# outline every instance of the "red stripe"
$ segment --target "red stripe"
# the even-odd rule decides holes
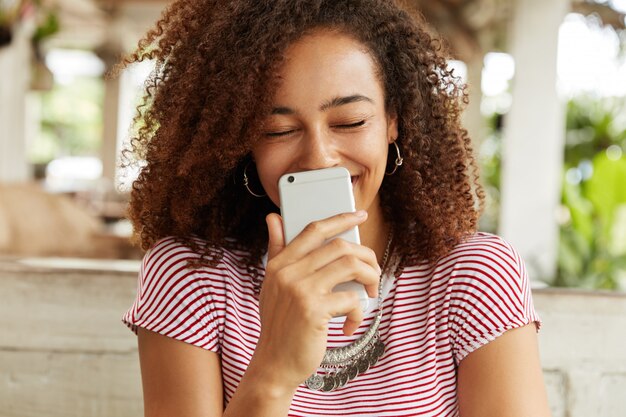
[[[517,253],[506,241],[492,235],[480,233],[460,244],[435,265],[422,264],[405,268],[384,300],[380,334],[387,347],[385,355],[375,366],[340,390],[329,393],[312,392],[300,386],[293,400],[289,416],[327,415],[430,416],[458,416],[456,397],[456,368],[458,359],[508,328],[518,327],[539,319],[534,311],[526,270]],[[253,281],[241,257],[246,252],[225,250],[221,261],[216,268],[187,269],[188,261],[199,256],[170,237],[162,240],[144,257],[139,275],[137,299],[122,318],[131,329],[135,326],[145,327],[176,339],[220,353],[225,396],[227,400],[231,398],[252,357],[261,330],[257,299],[254,294]],[[352,337],[343,335],[341,321],[329,323],[329,346],[341,346],[351,342],[366,331],[376,312],[370,312]]]

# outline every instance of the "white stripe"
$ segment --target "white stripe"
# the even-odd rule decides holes
[[[386,353],[377,365],[339,390],[329,393],[313,392],[301,386],[294,397],[289,415],[298,416],[330,415],[423,416],[458,416],[455,389],[455,375],[457,363],[479,346],[492,340],[507,329],[539,320],[533,308],[526,270],[519,256],[507,242],[493,235],[479,233],[456,247],[436,265],[421,264],[405,269],[400,277],[388,276],[383,283],[384,311],[380,329],[381,337],[386,344]],[[202,268],[191,271],[185,268],[187,260],[198,256],[172,239],[163,239],[144,257],[138,283],[138,297],[123,317],[123,321],[130,327],[138,323],[143,326],[178,338],[217,352],[221,352],[224,390],[227,401],[231,398],[253,354],[261,330],[257,299],[254,294],[254,284],[241,258],[245,252],[225,251],[223,261],[215,268]],[[342,331],[344,318],[334,318],[329,324],[328,347],[344,346],[366,331],[374,316],[377,302],[372,304],[355,335],[345,336]],[[182,268],[176,275],[171,272]]]

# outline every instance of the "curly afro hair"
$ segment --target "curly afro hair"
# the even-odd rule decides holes
[[[155,69],[147,81],[144,102],[139,106],[129,147],[124,153],[124,164],[140,163],[142,169],[132,188],[129,216],[134,226],[136,240],[147,250],[165,236],[175,236],[202,254],[201,263],[213,265],[222,258],[224,249],[241,251],[250,270],[254,271],[266,249],[268,237],[264,219],[267,214],[279,210],[268,198],[258,199],[248,194],[241,181],[243,170],[249,161],[252,147],[262,134],[262,122],[272,109],[271,93],[277,86],[276,74],[284,61],[284,54],[290,44],[316,29],[329,28],[349,35],[367,47],[378,67],[385,94],[386,108],[398,114],[399,136],[397,142],[404,158],[403,166],[393,175],[385,177],[380,190],[382,210],[394,233],[394,254],[401,256],[400,268],[412,264],[435,261],[476,230],[484,198],[469,137],[460,124],[460,113],[467,100],[465,88],[449,68],[441,42],[429,34],[426,24],[419,15],[388,0],[179,0],[168,7],[156,25],[138,44],[138,49],[119,64],[118,70],[134,62],[155,60]],[[392,169],[395,152],[390,152],[388,170]]]

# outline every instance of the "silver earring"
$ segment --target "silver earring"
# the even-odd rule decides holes
[[[401,156],[399,148],[397,144],[396,140],[394,140],[393,145],[394,145],[396,150],[397,156],[394,163],[394,167],[392,171],[388,173],[386,171],[385,174],[389,176],[394,174],[398,168],[398,167],[402,165],[403,161],[403,159]]]
[[[249,184],[249,180],[247,174],[247,169],[250,164],[250,162],[248,162],[244,169],[243,176],[243,183],[249,193],[255,197],[260,198],[264,197],[268,194],[264,194],[260,195],[255,193],[250,189]]]

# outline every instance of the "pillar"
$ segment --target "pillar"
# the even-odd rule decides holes
[[[513,100],[510,112],[505,116],[502,163],[500,228],[499,233],[516,247],[526,262],[532,280],[551,281],[555,275],[558,249],[558,226],[555,220],[555,212],[559,203],[565,131],[564,106],[557,94],[557,48],[559,27],[569,7],[569,0],[516,0],[510,43],[510,51],[514,58],[516,67],[513,83]]]
[[[103,109],[103,139],[101,151],[101,156],[103,167],[103,171],[102,176],[110,181],[111,186],[113,185],[116,173],[116,168],[118,152],[118,122],[120,86],[120,81],[118,77],[105,80],[104,104]]]
[[[0,48],[0,183],[23,182],[31,180],[31,170],[26,158],[26,95],[29,89],[30,61],[30,44],[27,34],[18,28],[14,31],[12,43]]]

